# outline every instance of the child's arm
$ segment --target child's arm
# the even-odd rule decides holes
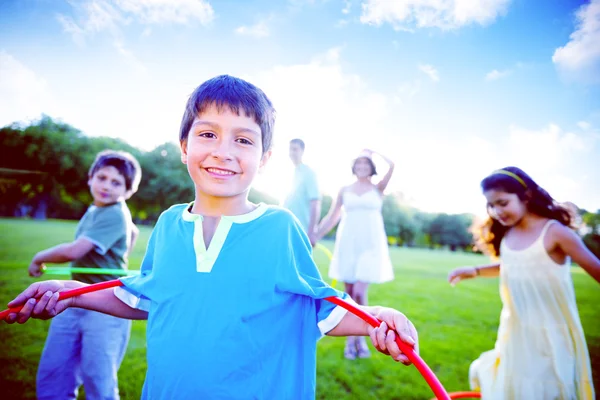
[[[398,335],[402,341],[414,347],[418,354],[418,335],[414,326],[405,315],[398,311],[390,308],[376,306],[372,307],[366,306],[359,306],[360,309],[374,316],[382,321],[380,327],[374,328],[361,319],[348,311],[337,326],[327,333],[328,336],[370,336],[373,344],[378,351],[391,356],[395,360],[407,365],[411,362],[400,350],[395,342],[396,335]]]
[[[341,209],[343,201],[342,199],[343,195],[344,187],[339,192],[335,200],[332,204],[327,214],[320,223],[317,230],[316,236],[318,240],[325,236],[328,232],[332,230],[334,226],[338,223],[341,217]]]
[[[132,230],[130,242],[129,247],[126,254],[129,255],[133,249],[137,240],[140,231],[139,230],[135,224],[132,224]]]
[[[31,285],[7,305],[12,307],[24,306],[18,314],[12,313],[7,316],[6,323],[25,323],[29,318],[44,319],[49,319],[59,314],[69,307],[83,308],[127,319],[147,319],[148,312],[129,307],[115,296],[112,288],[94,292],[58,301],[59,292],[86,286],[87,284],[75,281],[62,281],[53,280],[37,282]]]
[[[81,257],[86,254],[94,248],[95,244],[84,237],[81,237],[70,243],[64,243],[42,251],[35,255],[28,269],[30,276],[38,277],[42,275],[43,263],[64,263],[72,261]]]
[[[555,228],[550,231],[554,233],[556,239],[556,243],[560,249],[591,276],[595,280],[600,283],[600,261],[585,245],[579,236],[572,230],[562,225],[554,224]]]
[[[448,278],[449,283],[453,286],[462,280],[466,279],[475,278],[479,276],[486,277],[498,277],[500,270],[500,263],[486,265],[473,267],[463,267],[457,268],[453,270],[449,273]]]

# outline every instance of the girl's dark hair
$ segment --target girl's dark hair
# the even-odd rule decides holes
[[[567,207],[558,203],[528,175],[519,168],[510,166],[494,172],[480,182],[482,191],[496,190],[517,195],[521,201],[526,202],[527,211],[543,217],[556,220],[566,226],[571,226],[573,220],[572,213]],[[500,244],[509,227],[504,226],[490,215],[490,206],[487,205],[488,219],[479,226],[473,228],[473,233],[476,246],[485,253],[495,257],[500,257]]]
[[[371,169],[371,172],[369,176],[372,176],[377,175],[376,165],[375,164],[372,160],[371,158],[365,157],[359,157],[353,161],[352,166],[352,174],[355,174],[355,168],[356,164],[359,159],[364,158],[368,163]]]

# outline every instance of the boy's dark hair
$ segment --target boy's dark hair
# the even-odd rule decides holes
[[[124,151],[105,150],[97,154],[97,155],[89,170],[88,175],[91,178],[96,172],[102,168],[109,166],[115,167],[125,180],[126,189],[130,195],[137,191],[141,178],[141,168],[136,158],[129,153]]]
[[[271,149],[275,116],[275,110],[271,102],[262,90],[250,83],[241,79],[227,75],[221,75],[206,81],[196,88],[188,100],[181,124],[179,138],[180,142],[186,140],[193,122],[196,117],[210,106],[215,105],[219,113],[226,107],[238,115],[243,111],[247,116],[253,118],[261,129],[263,153]]]
[[[304,152],[305,148],[305,143],[302,139],[296,138],[291,140],[290,139],[290,144],[295,144],[299,146]]]
[[[371,169],[371,172],[369,176],[372,176],[377,175],[377,172],[375,163],[370,158],[366,157],[362,157],[363,158],[367,161]],[[352,164],[352,173],[354,176],[355,172],[355,169],[356,163],[361,157],[360,157],[356,159],[355,159]]]
[[[566,226],[572,226],[572,214],[568,208],[558,203],[528,175],[519,168],[510,166],[496,171],[481,181],[482,191],[496,190],[517,195],[521,201],[525,201],[528,211],[542,217],[556,220]],[[480,226],[474,228],[475,245],[482,251],[494,257],[500,257],[500,244],[509,227],[505,227],[498,221],[490,217]],[[488,204],[488,215],[491,210]]]

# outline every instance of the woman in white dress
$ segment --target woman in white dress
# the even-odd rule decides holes
[[[389,169],[381,181],[375,184],[371,178],[377,173],[372,157],[373,151],[364,149],[353,162],[352,171],[356,177],[356,181],[340,190],[328,213],[320,223],[317,232],[317,239],[321,238],[334,228],[339,221],[333,257],[330,264],[329,277],[345,283],[345,290],[359,305],[367,305],[367,289],[369,284],[386,282],[393,279],[393,268],[390,258],[382,214],[383,193],[388,184],[394,169],[394,163],[386,157],[376,153],[389,164]],[[370,352],[363,337],[348,337],[344,354],[347,359],[370,357]]]

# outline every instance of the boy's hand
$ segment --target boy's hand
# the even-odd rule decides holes
[[[375,348],[380,352],[390,356],[395,360],[409,366],[411,363],[406,355],[401,352],[395,341],[397,335],[400,339],[414,348],[416,353],[419,353],[418,339],[418,335],[415,327],[408,319],[405,315],[398,311],[390,308],[382,308],[380,312],[375,316],[382,321],[380,327],[374,328],[370,331],[370,337]]]
[[[32,277],[38,277],[42,275],[42,271],[45,269],[45,265],[43,263],[39,263],[32,261],[29,267],[28,268],[29,275]]]
[[[462,280],[467,279],[474,278],[478,275],[475,267],[460,267],[462,268],[457,268],[450,272],[448,276],[448,282],[453,286]]]
[[[10,324],[17,322],[21,324],[26,322],[30,318],[43,319],[43,320],[51,318],[57,315],[73,304],[73,298],[58,301],[59,292],[68,289],[63,281],[50,280],[52,281],[43,281],[32,284],[14,299],[7,304],[9,308],[24,306],[19,313],[12,313],[7,316],[5,321]]]

